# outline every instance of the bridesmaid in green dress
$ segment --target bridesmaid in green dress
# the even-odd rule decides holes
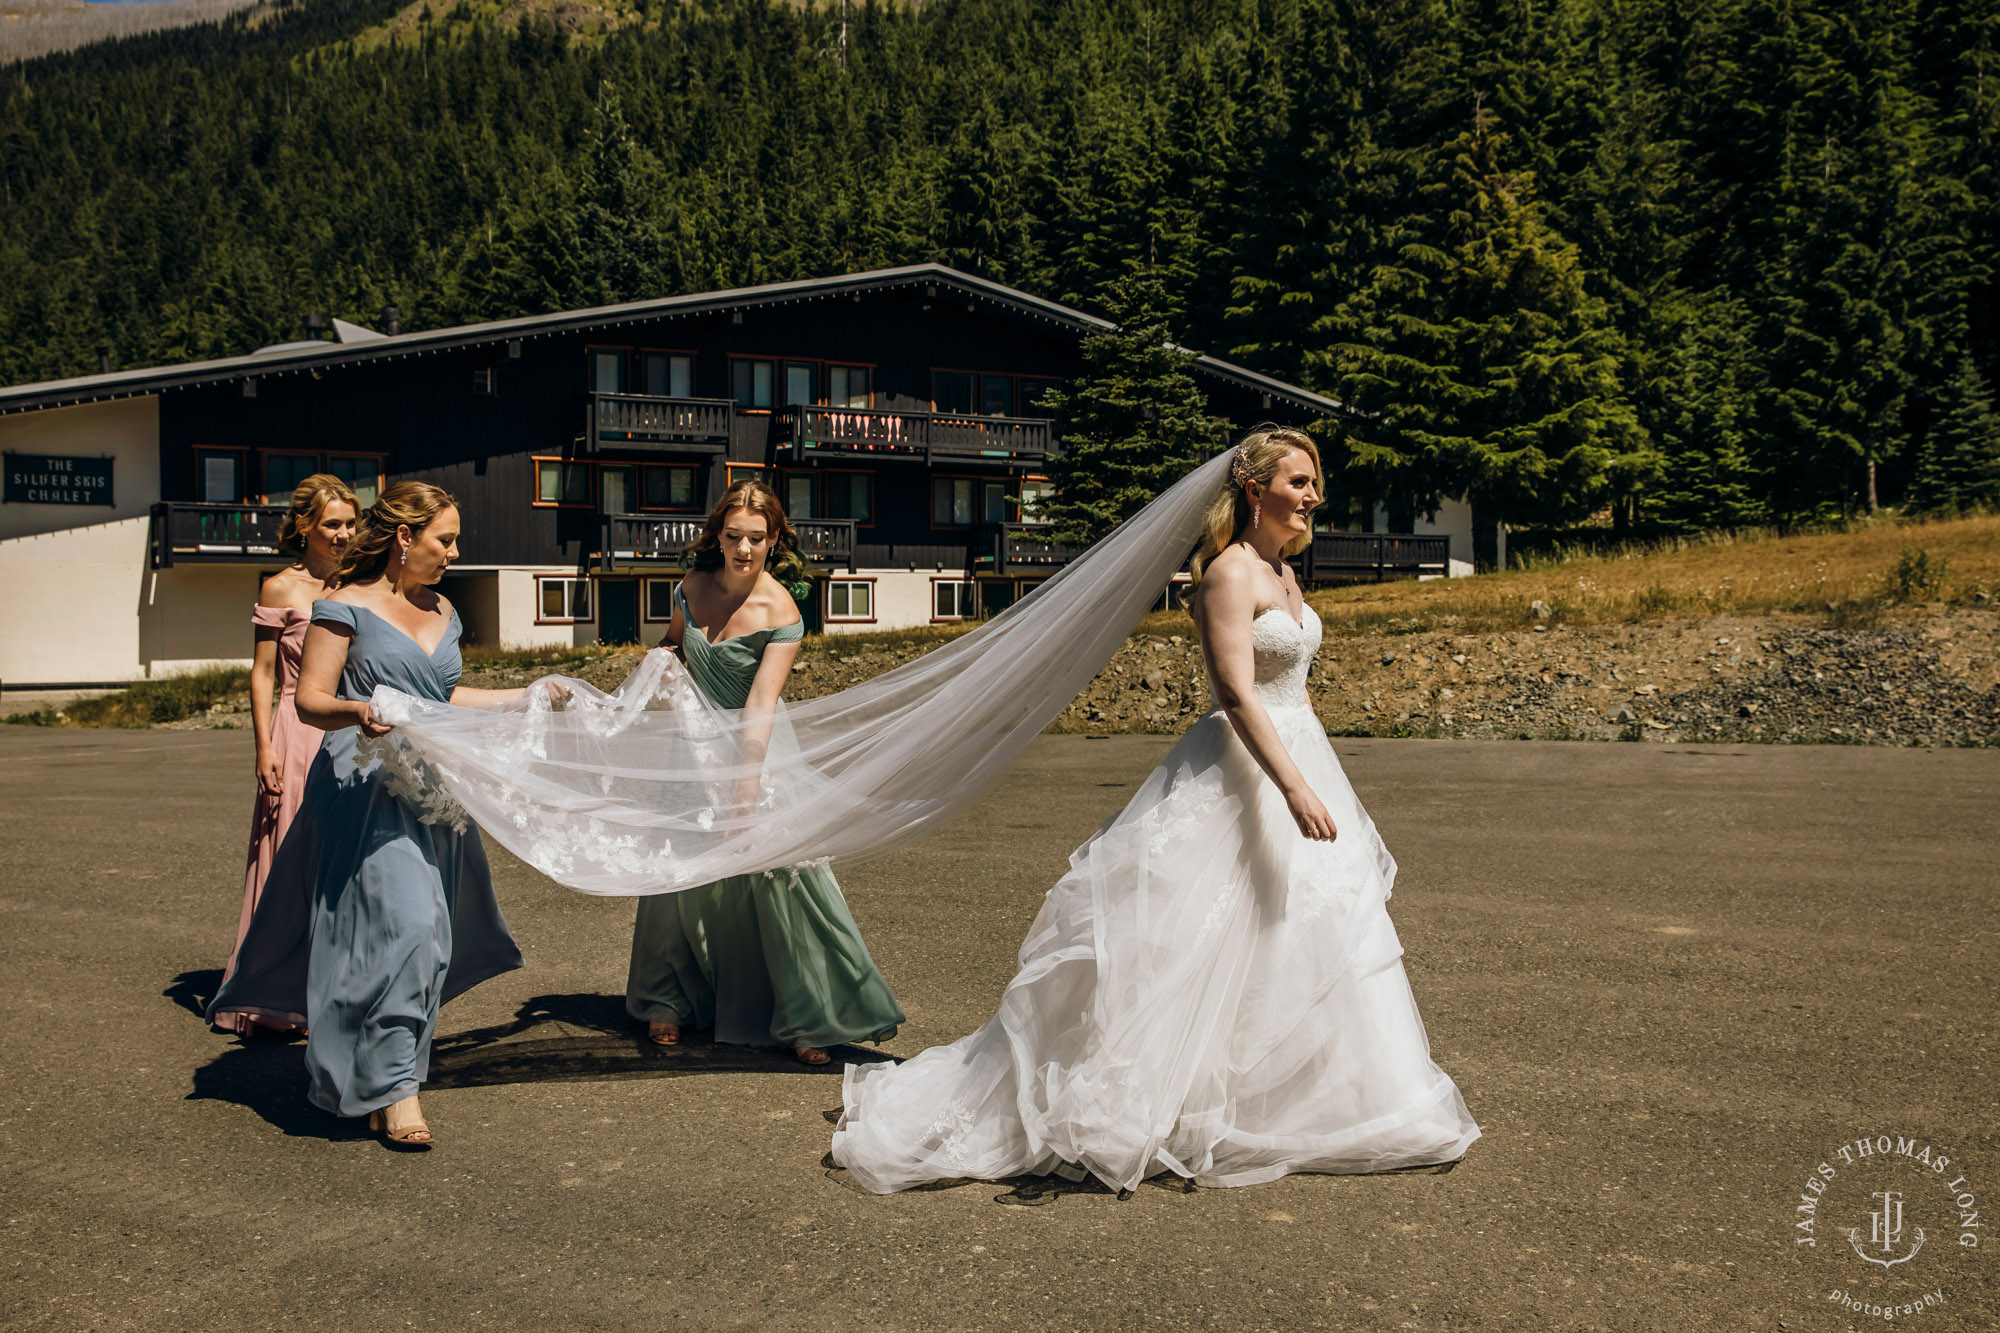
[[[734,877],[682,892],[643,897],[638,907],[627,987],[627,1009],[657,1044],[676,1045],[686,1027],[713,1028],[717,1042],[791,1047],[805,1064],[826,1064],[828,1045],[892,1037],[905,1016],[875,967],[831,871],[803,865],[792,870]],[[777,704],[804,637],[796,602],[776,574],[804,575],[793,533],[775,493],[757,481],[730,486],[691,549],[694,567],[674,594],[674,611],[663,644],[676,649],[703,695],[717,707],[767,714],[778,727]],[[756,799],[756,782],[749,780],[737,798],[746,805]]]

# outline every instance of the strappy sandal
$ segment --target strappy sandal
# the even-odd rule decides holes
[[[795,1057],[808,1066],[823,1066],[829,1063],[831,1058],[829,1053],[825,1049],[813,1047],[795,1047]]]
[[[681,1029],[678,1023],[654,1020],[648,1022],[647,1029],[648,1040],[654,1044],[665,1046],[677,1046],[681,1039]]]
[[[434,1138],[427,1124],[421,1121],[414,1125],[393,1131],[388,1128],[385,1108],[369,1113],[368,1127],[371,1132],[380,1135],[386,1146],[399,1151],[427,1151],[434,1145]]]

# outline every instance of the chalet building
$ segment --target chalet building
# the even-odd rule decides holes
[[[261,578],[283,565],[274,539],[290,490],[310,472],[343,476],[367,505],[391,480],[431,480],[459,497],[462,559],[444,583],[474,644],[522,646],[656,639],[668,617],[681,551],[731,480],[761,475],[782,494],[818,576],[806,610],[811,627],[830,633],[957,621],[998,611],[1074,556],[1022,507],[1044,490],[1061,433],[1042,396],[1080,372],[1079,338],[1103,323],[1082,312],[946,268],[927,265],[410,333],[334,323],[333,338],[283,344],[250,355],[0,389],[5,485],[0,517],[0,686],[104,684],[248,659],[249,611]],[[1366,533],[1326,532],[1301,561],[1313,579],[1470,573],[1473,532],[1461,505],[1414,533],[1388,534],[1378,513]],[[1337,402],[1208,356],[1192,367],[1216,417],[1237,429],[1265,420],[1305,425],[1346,412]]]

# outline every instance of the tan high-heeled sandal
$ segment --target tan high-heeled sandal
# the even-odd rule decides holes
[[[394,1131],[389,1130],[385,1109],[379,1109],[370,1113],[368,1120],[369,1131],[379,1134],[387,1146],[400,1151],[427,1151],[433,1146],[435,1139],[427,1124],[420,1120],[417,1124]]]
[[[681,1029],[678,1023],[654,1020],[648,1022],[648,1038],[652,1043],[664,1046],[677,1046],[681,1039]]]
[[[822,1048],[810,1047],[795,1047],[795,1056],[803,1063],[810,1066],[822,1066],[828,1064],[831,1058],[829,1052]]]

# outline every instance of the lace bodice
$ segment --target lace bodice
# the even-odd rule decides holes
[[[1303,627],[1282,607],[1273,606],[1255,616],[1252,626],[1256,696],[1267,709],[1310,707],[1305,687],[1307,674],[1321,643],[1323,626],[1309,605],[1303,608]]]

